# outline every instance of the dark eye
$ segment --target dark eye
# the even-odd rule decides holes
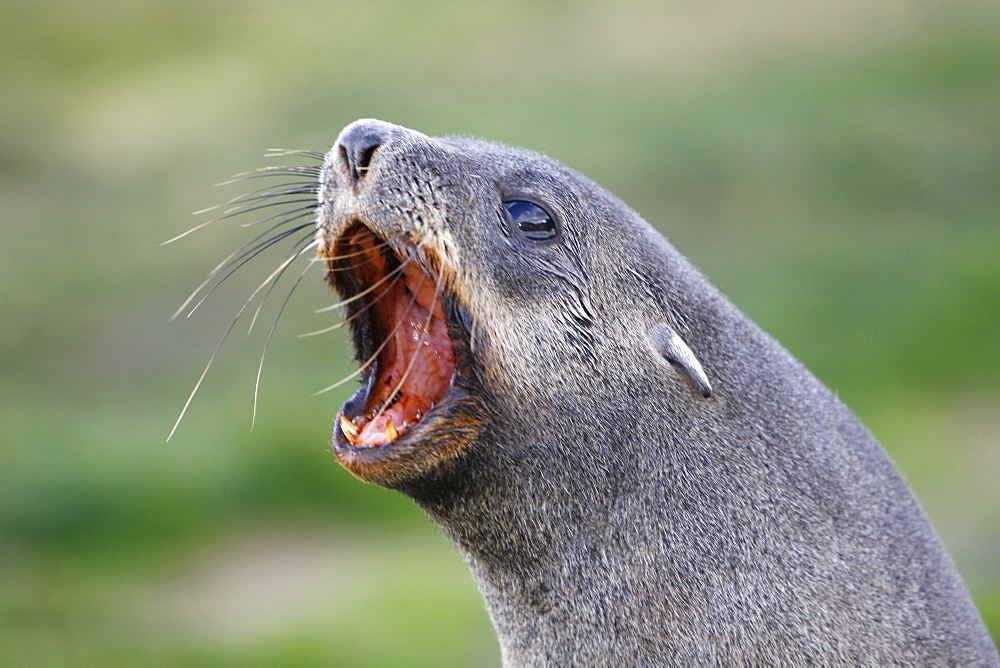
[[[522,200],[508,200],[504,202],[504,206],[511,222],[524,238],[533,241],[546,241],[555,239],[560,232],[553,216],[543,207],[530,201]]]

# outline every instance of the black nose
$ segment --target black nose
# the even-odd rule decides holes
[[[344,130],[338,140],[340,157],[350,172],[352,179],[356,182],[364,178],[368,170],[373,156],[377,149],[383,144],[387,137],[388,125],[377,121],[371,122],[360,121],[353,124]]]

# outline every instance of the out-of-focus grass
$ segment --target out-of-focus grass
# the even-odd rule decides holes
[[[0,250],[0,664],[284,664],[476,665],[497,661],[497,644],[461,558],[406,499],[355,481],[336,466],[326,445],[330,421],[349,388],[314,399],[311,393],[352,370],[342,337],[295,338],[331,322],[311,312],[330,301],[316,273],[299,289],[280,325],[266,363],[256,427],[249,429],[255,369],[268,325],[227,345],[173,441],[163,440],[227,321],[274,262],[244,272],[189,321],[168,323],[166,318],[217,261],[246,238],[239,226],[219,224],[164,249],[156,245],[199,221],[187,213],[239,194],[239,186],[213,190],[207,185],[264,164],[263,150],[276,145],[321,150],[355,117],[376,116],[432,133],[472,134],[540,150],[582,171],[626,200],[656,225],[737,303],[842,395],[885,444],[913,485],[954,555],[995,634],[1000,627],[1000,414],[1000,224],[1000,43],[1000,8],[993,3],[729,2],[517,3],[308,2],[276,3],[8,2],[0,7],[0,194],[3,204]]]

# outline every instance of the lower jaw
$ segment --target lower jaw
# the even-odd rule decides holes
[[[457,385],[449,389],[433,411],[393,442],[381,445],[364,447],[352,445],[344,436],[339,426],[334,427],[333,450],[339,463],[353,475],[363,481],[402,491],[412,496],[418,490],[425,489],[426,480],[438,478],[443,466],[458,458],[470,448],[486,425],[486,414],[478,399]]]

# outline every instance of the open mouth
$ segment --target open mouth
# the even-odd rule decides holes
[[[359,449],[384,447],[402,438],[419,424],[442,401],[455,379],[455,356],[444,307],[440,277],[412,252],[405,257],[359,221],[349,227],[339,239],[329,260],[330,280],[344,298],[362,373],[361,389],[343,405],[334,434],[339,444]]]

